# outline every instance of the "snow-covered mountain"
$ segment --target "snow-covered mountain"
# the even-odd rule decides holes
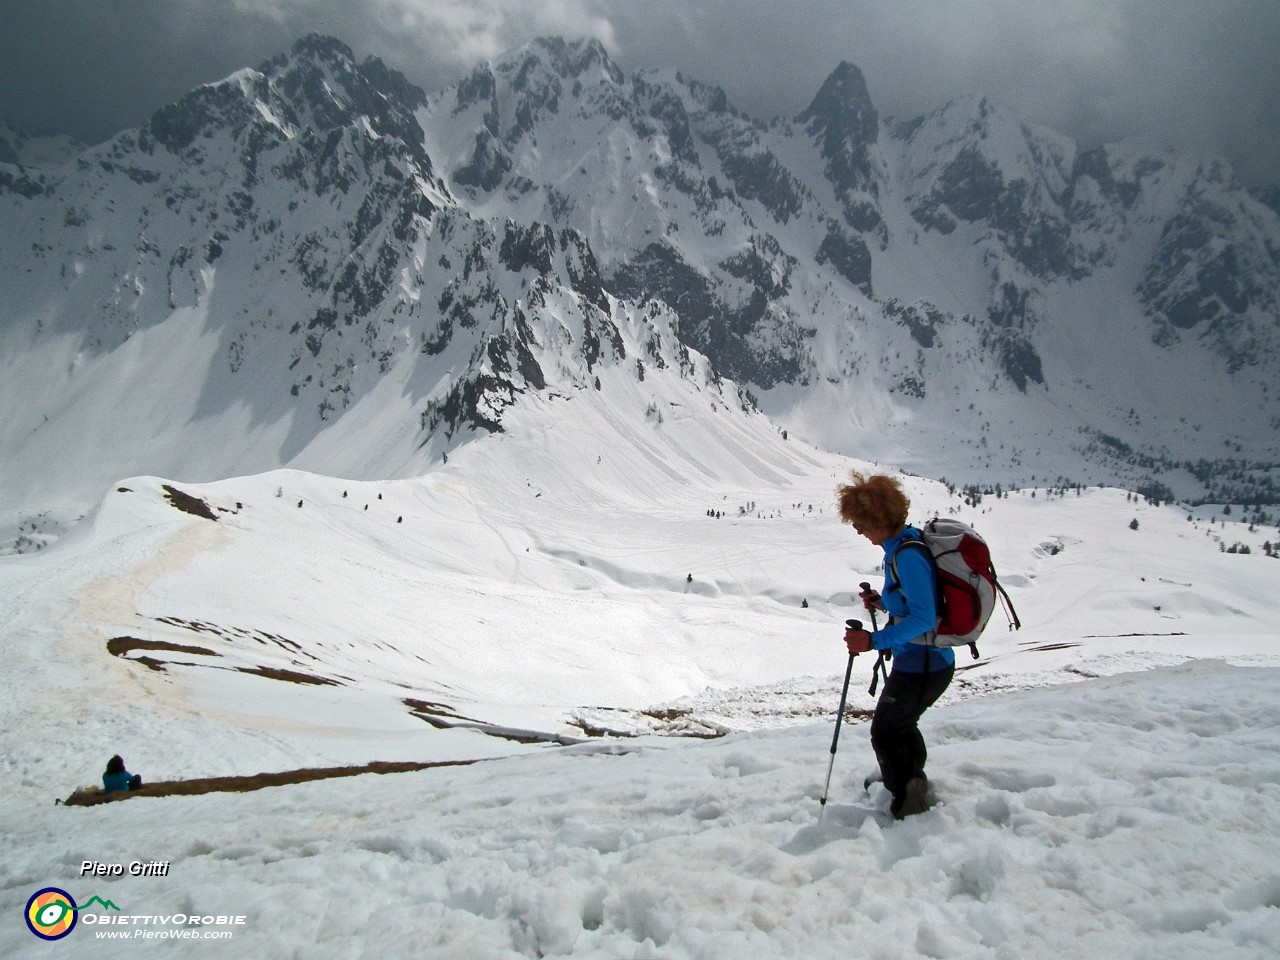
[[[982,480],[1123,477],[1136,487],[1246,499],[1274,499],[1280,263],[1276,212],[1240,187],[1222,162],[1113,147],[1086,150],[981,98],[958,100],[909,123],[879,117],[856,66],[840,64],[798,118],[765,123],[735,110],[723,92],[663,71],[623,76],[598,44],[532,43],[429,99],[425,114],[429,149],[472,210],[570,224],[586,235],[604,268],[606,288],[627,297],[656,297],[677,306],[681,336],[731,378],[749,384],[778,422],[822,446],[885,459],[931,474]]]
[[[312,36],[287,56],[204,88],[64,167],[3,167],[7,229],[23,242],[5,242],[4,387],[7,506],[42,507],[50,525],[83,509],[85,491],[139,471],[206,479],[288,465],[346,476],[391,477],[418,473],[471,430],[498,430],[502,410],[526,390],[558,395],[598,391],[624,366],[627,385],[643,382],[647,371],[687,382],[689,391],[741,409],[737,390],[676,339],[672,312],[658,303],[618,302],[603,291],[593,252],[578,233],[552,225],[477,218],[456,203],[433,169],[415,113],[424,96],[373,60],[358,66],[338,42]],[[41,519],[23,519],[26,541],[40,541]],[[640,413],[656,402],[646,393]]]
[[[1179,450],[1198,451],[1199,483],[1269,491],[1270,394],[1251,385],[1275,366],[1263,317],[1275,212],[1186,160],[1075,148],[975,100],[907,125],[878,118],[853,67],[841,66],[800,118],[763,124],[733,110],[720,92],[667,73],[625,76],[598,45],[539,41],[431,97],[332,40],[313,36],[276,60],[196,91],[146,124],[64,162],[0,163],[0,516],[21,556],[0,556],[0,765],[9,854],[0,864],[0,953],[47,957],[31,906],[50,886],[79,898],[71,949],[133,957],[137,939],[235,939],[192,955],[707,956],[1060,956],[1116,949],[1142,955],[1273,956],[1276,934],[1276,531],[1214,508],[1155,503],[1121,489],[1064,489],[1088,470],[1170,485]],[[846,656],[840,626],[883,556],[832,516],[833,490],[850,468],[872,469],[844,448],[959,480],[1039,475],[1050,484],[985,497],[921,476],[904,476],[915,518],[959,515],[984,531],[1025,626],[1014,634],[993,626],[925,721],[937,807],[897,824],[870,772],[868,658],[858,658],[825,822],[817,807]],[[198,796],[139,796],[91,807],[54,806],[119,752],[148,783],[246,777]],[[1160,258],[1181,264],[1172,283],[1148,282]]]
[[[0,435],[6,538],[24,549],[53,537],[119,478],[141,472],[200,481],[286,466],[366,479],[417,475],[471,435],[500,431],[509,408],[538,395],[618,409],[634,398],[652,430],[669,404],[744,422],[768,413],[777,429],[820,446],[967,483],[1121,480],[1155,495],[1272,501],[1277,450],[1277,213],[1235,184],[1223,163],[1107,148],[1088,152],[983,100],[957,101],[909,124],[879,117],[855,66],[841,64],[798,118],[764,123],[735,110],[722,92],[668,71],[625,75],[597,42],[534,41],[430,97],[373,57],[359,64],[339,41],[312,35],[271,61],[196,90],[134,129],[62,163],[0,163],[0,393],[6,413]]]

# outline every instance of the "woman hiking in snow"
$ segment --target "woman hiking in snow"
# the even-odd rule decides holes
[[[838,488],[840,517],[866,539],[884,549],[885,584],[882,593],[866,590],[860,596],[868,610],[883,610],[889,614],[889,624],[873,632],[849,628],[843,637],[851,655],[875,650],[891,656],[893,665],[877,704],[869,732],[885,787],[892,793],[891,813],[897,819],[929,809],[928,786],[925,773],[926,745],[918,727],[919,718],[946,690],[954,674],[955,657],[952,649],[913,642],[930,639],[938,623],[935,573],[929,548],[908,548],[912,542],[923,544],[921,531],[906,524],[910,503],[897,479],[884,475],[865,476],[855,470],[848,483]]]

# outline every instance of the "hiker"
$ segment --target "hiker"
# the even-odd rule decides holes
[[[930,639],[938,623],[935,573],[928,549],[901,549],[910,539],[921,540],[921,531],[906,524],[910,502],[897,479],[886,475],[865,476],[854,470],[848,483],[838,487],[838,504],[841,520],[852,525],[859,534],[884,550],[885,585],[881,593],[866,589],[859,595],[869,611],[882,610],[889,614],[888,624],[872,632],[848,627],[843,638],[851,655],[874,650],[892,659],[892,671],[887,677],[871,722],[870,735],[884,785],[892,795],[891,812],[896,819],[926,811],[929,805],[927,778],[925,774],[926,746],[917,724],[924,712],[944,693],[954,676],[955,654],[949,647],[934,647],[912,641]]]
[[[125,767],[125,763],[119,755],[114,755],[108,762],[102,778],[104,792],[126,792],[139,789],[142,785],[142,779],[140,775],[130,774]]]

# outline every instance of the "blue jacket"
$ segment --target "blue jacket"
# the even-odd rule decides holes
[[[925,549],[914,547],[899,549],[907,539],[921,539],[921,531],[908,525],[903,531],[883,544],[885,573],[885,584],[882,594],[883,606],[892,619],[888,625],[872,634],[875,649],[892,652],[895,671],[914,673],[945,669],[955,665],[954,650],[944,647],[933,647],[911,642],[935,629],[937,622],[936,583],[932,562]],[[895,566],[901,583],[894,583],[892,571]]]
[[[127,770],[114,774],[103,773],[103,784],[104,792],[128,792],[131,788],[132,775]]]

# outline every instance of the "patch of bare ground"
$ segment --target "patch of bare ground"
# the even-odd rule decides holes
[[[331,679],[301,672],[277,668],[259,666],[251,668],[245,667],[237,668],[238,672],[302,685],[327,685],[342,686],[338,681]]]
[[[106,642],[108,650],[113,656],[124,657],[136,650],[160,650],[206,656],[219,656],[216,652],[203,647],[181,644],[165,641],[143,640],[138,638],[123,636],[110,639]]]
[[[566,746],[581,743],[578,739],[547,732],[506,727],[458,715],[447,705],[407,698],[402,701],[410,709],[411,715],[440,730],[461,729],[471,730],[488,736],[528,745],[537,744],[555,744]]]
[[[421,771],[429,768],[463,766],[483,762],[483,758],[466,760],[419,762],[387,762],[377,761],[362,765],[320,768],[304,768],[286,771],[260,773],[255,775],[206,778],[148,783],[136,790],[105,793],[95,788],[78,790],[65,800],[59,802],[68,806],[88,806],[142,797],[191,796],[212,793],[243,793],[269,788],[322,780],[373,774],[386,774]]]
[[[458,714],[448,705],[410,698],[406,698],[402,702],[409,708],[412,715],[439,729],[445,729],[454,725],[451,721],[474,723],[480,722]]]
[[[130,660],[158,672],[166,672],[165,661],[149,656],[128,656],[133,652],[144,650],[175,652],[194,655],[217,657],[217,653],[206,648],[163,641],[144,640],[132,637],[124,636],[108,639],[106,648],[114,656]]]
[[[129,656],[139,650],[162,651],[212,657],[221,656],[216,652],[200,646],[122,636],[107,640],[107,648],[111,654],[143,665],[158,672],[166,672],[166,661],[148,656]],[[263,666],[236,668],[237,672],[302,685],[326,685],[341,686],[340,681],[295,670]]]
[[[170,504],[182,511],[200,518],[212,520],[216,522],[218,518],[206,501],[178,489],[172,485],[164,484],[162,488]]]

